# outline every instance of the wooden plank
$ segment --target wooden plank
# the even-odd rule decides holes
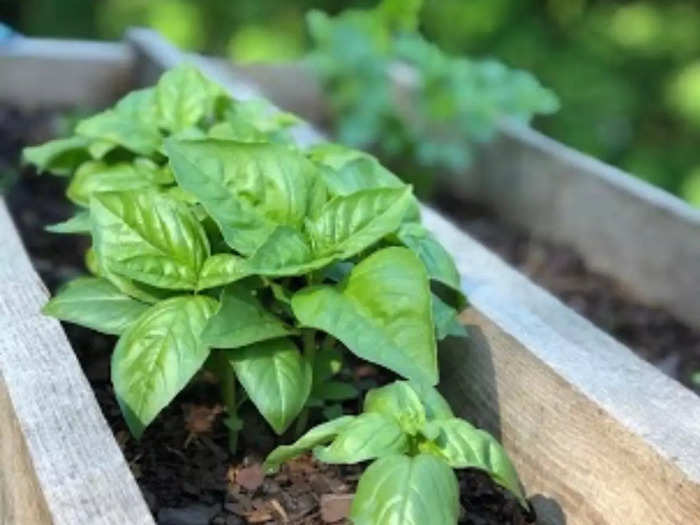
[[[4,203],[0,198],[0,344],[0,427],[2,431],[0,493],[7,507],[1,512],[7,525],[43,524],[78,525],[154,524],[153,520],[127,464],[102,414],[89,385],[59,323],[40,314],[39,310],[48,298],[48,293],[33,269],[12,223]],[[32,518],[20,512],[30,512],[29,502],[36,506]]]
[[[527,127],[504,125],[499,139],[483,148],[473,169],[461,177],[450,176],[442,178],[455,192],[488,205],[508,221],[522,226],[536,235],[573,247],[591,268],[613,277],[643,302],[663,307],[693,327],[700,327],[700,211],[677,198],[639,179],[552,140]]]
[[[0,523],[4,525],[21,524],[48,524],[52,522],[42,493],[18,422],[4,382],[0,376],[0,466]]]
[[[131,83],[133,57],[128,47],[122,44],[97,42],[15,37],[0,45],[0,102],[27,109],[46,107],[80,106],[84,108],[105,106],[127,91]]]
[[[500,436],[518,468],[543,524],[608,525],[627,523],[663,524],[696,522],[700,512],[700,398],[668,378],[504,263],[495,255],[428,208],[423,208],[424,222],[456,256],[463,283],[472,305],[463,318],[473,332],[469,343],[451,344],[441,353],[442,386],[458,412]],[[155,35],[141,32],[130,37],[156,69],[171,67],[185,58],[169,52],[170,60],[164,64],[152,50],[165,44]],[[321,135],[307,128],[305,135],[310,141],[323,139]],[[224,72],[218,70],[216,79],[231,88]],[[195,63],[216,67],[200,58]]]

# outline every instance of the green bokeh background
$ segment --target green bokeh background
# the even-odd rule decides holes
[[[530,0],[425,0],[421,28],[426,35],[451,52],[468,54],[474,57],[496,57],[515,67],[529,70],[561,97],[562,109],[553,116],[536,119],[534,125],[549,136],[631,172],[700,206],[700,1]],[[348,7],[367,7],[375,2],[339,0],[307,0],[289,1],[253,0],[0,0],[0,19],[26,35],[118,39],[129,25],[153,26],[182,47],[200,51],[225,55],[237,61],[278,61],[302,57],[309,44],[304,25],[304,12],[313,7],[336,13]]]

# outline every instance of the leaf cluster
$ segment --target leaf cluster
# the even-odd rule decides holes
[[[78,123],[73,136],[24,150],[26,159],[41,170],[68,177],[67,196],[78,208],[73,218],[47,228],[56,233],[89,235],[93,242],[84,259],[91,275],[69,282],[44,306],[43,313],[119,337],[110,363],[113,387],[127,424],[136,438],[204,368],[218,377],[233,451],[242,424],[236,410],[249,400],[277,434],[284,434],[295,420],[303,432],[311,409],[322,409],[336,438],[318,458],[331,462],[351,462],[397,455],[393,468],[406,468],[405,461],[424,463],[439,476],[451,467],[475,466],[496,472],[490,447],[484,454],[460,452],[458,439],[489,441],[485,434],[456,419],[432,386],[438,383],[437,340],[466,334],[456,316],[466,306],[456,265],[444,247],[421,224],[418,204],[410,188],[369,154],[331,143],[303,149],[294,144],[288,129],[298,120],[261,101],[237,101],[189,65],[165,72],[156,86],[133,92],[107,110]],[[343,357],[349,352],[409,380],[368,394],[362,416],[344,416],[342,402],[360,396],[355,385],[342,381]],[[367,451],[356,446],[362,435],[373,438]],[[453,474],[439,479],[455,492]],[[360,517],[376,510],[358,511]]]
[[[417,30],[422,1],[403,3],[392,0],[383,0],[376,8],[368,10],[348,10],[333,18],[318,11],[309,12],[307,21],[315,47],[308,58],[328,94],[336,119],[336,131],[342,142],[363,148],[376,147],[384,160],[405,165],[416,164],[421,167],[463,170],[470,164],[474,144],[490,140],[495,134],[497,123],[505,117],[525,122],[538,113],[550,113],[558,109],[558,101],[552,92],[542,87],[530,73],[509,68],[495,60],[476,61],[462,56],[450,56],[425,39]]]

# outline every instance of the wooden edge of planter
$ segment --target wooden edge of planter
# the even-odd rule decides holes
[[[48,292],[33,269],[2,199],[0,199],[0,360],[0,504],[0,517],[6,525],[75,525],[154,524],[152,517],[124,458],[100,410],[91,388],[59,323],[40,314],[40,308],[48,298]]]
[[[662,306],[692,326],[700,329],[700,297],[697,284],[700,278],[700,211],[672,195],[640,179],[553,140],[526,126],[507,123],[501,124],[499,137],[491,143],[478,147],[474,168],[463,174],[439,173],[441,182],[457,195],[487,204],[502,217],[533,232],[541,237],[574,247],[590,267],[613,277],[634,296],[648,304]],[[258,84],[265,95],[278,104],[314,122],[327,119],[327,109],[317,102],[323,99],[319,86],[301,64],[233,65],[217,59],[218,66],[230,69],[238,76]],[[397,70],[392,76],[400,89],[407,89],[413,79]],[[278,79],[291,76],[295,79],[293,85],[286,85]]]
[[[481,148],[474,168],[462,176],[444,176],[453,190],[487,204],[509,221],[521,225],[538,235],[574,247],[590,267],[612,276],[643,302],[665,308],[692,326],[700,329],[700,211],[672,195],[633,176],[563,145],[527,127],[505,124],[499,139]]]
[[[73,105],[78,99],[83,107],[100,107],[109,104],[130,87],[133,58],[129,47],[121,43],[111,43],[88,41],[26,38],[17,36],[0,44],[0,101],[27,109],[39,107],[57,107]],[[55,79],[48,90],[45,84],[45,78]]]
[[[464,320],[471,328],[470,342],[452,342],[441,354],[444,391],[459,412],[500,437],[509,451],[530,494],[535,494],[534,503],[543,524],[691,523],[700,515],[700,398],[667,377],[504,263],[495,255],[425,206],[423,212],[425,223],[455,255],[465,291],[469,294],[472,307],[464,313]],[[153,68],[161,71],[188,59],[238,96],[236,80],[216,63],[200,57],[181,57],[155,33],[136,29],[127,36]],[[305,124],[303,134],[311,141],[322,140],[323,136]],[[245,96],[254,96],[256,89],[247,85]]]

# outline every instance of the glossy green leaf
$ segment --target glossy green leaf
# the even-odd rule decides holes
[[[244,278],[251,275],[245,260],[240,257],[230,254],[217,254],[211,256],[205,260],[199,275],[198,288],[199,290],[226,285]]]
[[[401,188],[406,185],[395,175],[381,165],[377,159],[366,153],[337,144],[328,143],[315,146],[308,150],[309,158],[326,168],[320,172],[332,195],[346,196],[361,190],[383,188]]]
[[[458,311],[447,304],[440,297],[433,293],[432,297],[433,313],[437,339],[442,340],[449,336],[462,337],[467,337],[468,333],[466,327],[460,322]]]
[[[291,445],[277,446],[267,457],[263,465],[264,470],[269,474],[276,472],[281,465],[288,460],[300,455],[316,446],[329,442],[352,421],[354,420],[354,416],[343,416],[319,425],[311,429]]]
[[[112,358],[112,382],[131,432],[138,438],[158,414],[186,385],[203,364],[208,356],[209,350],[201,341],[200,335],[209,317],[217,307],[217,301],[204,296],[180,296],[159,303],[146,310],[130,328],[119,339]]]
[[[148,305],[135,300],[124,294],[108,281],[102,278],[84,277],[73,280],[63,287],[42,309],[42,313],[62,320],[91,328],[97,331],[109,334],[119,335],[136,321],[139,316],[147,309]]]
[[[133,160],[133,166],[135,170],[152,183],[158,185],[167,185],[175,182],[174,176],[168,164],[161,166],[150,159],[145,157],[139,157]]]
[[[425,412],[426,417],[428,420],[452,418],[454,415],[448,403],[442,395],[433,386],[418,382],[410,382],[410,386],[415,390],[422,402]]]
[[[452,257],[432,234],[420,224],[415,223],[403,223],[397,234],[400,241],[417,255],[425,265],[430,278],[447,286],[458,293],[455,305],[460,311],[467,304],[461,289],[461,279],[459,273]]]
[[[224,96],[223,89],[200,73],[196,68],[188,65],[183,65],[166,72],[161,77],[156,87],[155,96],[160,117],[159,124],[163,127],[174,132],[191,127],[199,123],[204,117],[213,116],[218,97]]]
[[[122,191],[153,188],[154,184],[141,173],[130,163],[107,164],[101,161],[89,161],[82,164],[76,172],[69,185],[66,192],[68,198],[77,204],[88,206],[91,194],[113,191]]]
[[[381,189],[363,190],[347,196],[336,197],[327,202],[317,215],[306,223],[316,253],[323,255],[335,255],[340,258],[348,258],[367,248],[399,227],[412,198],[410,186],[399,189]]]
[[[341,430],[331,444],[325,447],[318,447],[314,449],[314,455],[319,461],[335,464],[351,464],[389,455],[407,452],[409,448],[409,440],[395,419],[379,413],[363,413],[355,418]]]
[[[203,228],[186,205],[152,192],[141,191],[94,194],[91,201],[91,215],[93,222],[93,238],[100,265],[107,270],[156,287],[185,290],[197,288],[200,270],[209,253],[209,245]]]
[[[311,389],[312,374],[311,368],[294,343],[288,338],[279,338],[257,343],[243,348],[230,351],[229,358],[237,377],[251,400],[266,420],[278,434],[282,434],[303,409]]]
[[[326,401],[345,401],[359,397],[360,392],[353,384],[339,381],[327,381],[314,385],[312,392],[312,397]]]
[[[424,407],[419,396],[407,381],[396,381],[385,386],[370,390],[366,395],[364,402],[364,413],[371,413],[375,412],[396,420],[404,432],[414,436],[426,422],[426,415]]]
[[[50,172],[56,175],[67,176],[71,175],[78,166],[89,158],[87,151],[88,142],[84,137],[74,136],[73,137],[58,139],[50,141],[38,146],[27,147],[23,150],[22,154],[24,162],[30,163],[36,166],[39,172]]]
[[[459,487],[455,474],[445,462],[433,456],[422,454],[413,457],[396,455],[380,458],[369,466],[360,479],[351,508],[350,517],[354,525],[456,525],[459,513]]]
[[[96,139],[96,140],[91,141],[87,148],[89,154],[92,159],[97,160],[101,160],[110,152],[116,149],[118,145],[112,141]]]
[[[159,110],[156,98],[156,88],[150,87],[133,91],[126,95],[118,101],[115,107],[115,111],[121,116],[127,119],[151,126],[156,128],[159,118]]]
[[[432,439],[432,444],[437,446],[440,455],[452,468],[477,468],[485,471],[498,483],[513,493],[526,508],[528,505],[521,490],[516,471],[501,444],[487,432],[476,428],[464,420],[456,418],[434,420],[426,424],[426,434],[437,436]]]
[[[202,335],[203,343],[216,348],[238,348],[269,339],[279,338],[295,333],[295,331],[266,309],[247,287],[234,285],[226,288],[222,295],[220,309],[209,321]]]
[[[76,234],[88,234],[91,230],[91,224],[89,212],[85,210],[81,210],[72,217],[62,222],[51,225],[45,227],[46,230],[53,233]]]
[[[242,143],[210,139],[194,141],[167,141],[166,148],[175,176],[180,186],[196,196],[219,226],[227,243],[242,255],[250,255],[266,241],[277,225],[285,225],[300,229],[309,211],[316,208],[325,195],[315,175],[314,167],[301,153],[282,146],[270,144]]]
[[[291,276],[304,274],[323,267],[333,262],[334,256],[316,256],[306,236],[296,229],[286,226],[277,226],[261,246],[255,251],[246,264],[249,272],[271,277]]]
[[[115,110],[110,109],[82,121],[76,126],[76,133],[84,138],[110,142],[121,146],[137,154],[148,156],[158,151],[162,143],[162,137],[155,126],[155,122],[149,123],[133,119]]]
[[[303,289],[293,297],[292,307],[296,316],[302,324],[325,331],[340,340],[353,352],[362,358],[386,367],[410,379],[424,380],[430,384],[436,384],[438,379],[436,343],[434,333],[431,298],[428,279],[423,264],[407,249],[394,247],[381,250],[366,258],[353,269],[347,282],[334,287],[320,286]]]

